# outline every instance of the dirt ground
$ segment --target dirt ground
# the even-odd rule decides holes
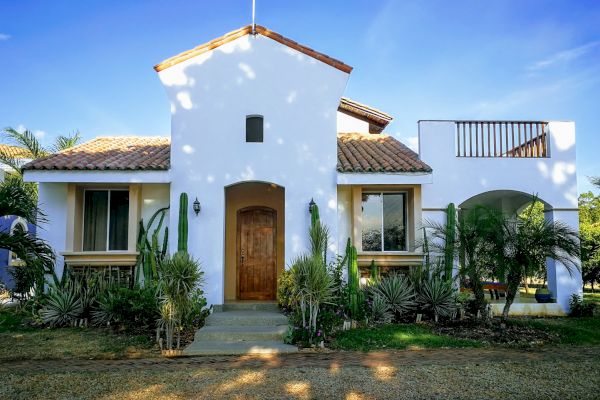
[[[557,347],[534,350],[495,349],[448,349],[413,351],[304,353],[276,356],[206,357],[171,359],[123,360],[107,361],[79,360],[11,362],[0,365],[0,398],[13,399],[71,399],[75,398],[96,399],[184,399],[188,398],[209,399],[231,398],[236,399],[419,399],[423,398],[466,399],[600,398],[600,347]]]

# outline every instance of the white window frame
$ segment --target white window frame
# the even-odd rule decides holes
[[[29,228],[26,220],[21,217],[17,217],[11,224],[9,234],[12,236],[17,226],[20,225],[24,228],[23,231],[28,234]],[[21,266],[25,265],[24,261],[17,256],[15,252],[9,251],[8,258],[8,266]],[[13,254],[15,258],[13,260]]]
[[[83,250],[84,246],[85,236],[85,213],[86,211],[85,207],[86,191],[108,191],[107,206],[107,221],[106,244],[106,250],[85,250],[85,252],[121,252],[129,250],[129,236],[130,232],[129,219],[127,224],[128,228],[128,248],[124,250],[109,250],[110,230],[110,209],[111,191],[123,191],[130,192],[129,188],[84,188],[83,192],[82,205],[82,220],[81,224],[82,228],[81,233],[81,249]]]
[[[409,224],[408,217],[408,199],[409,193],[405,190],[365,190],[361,192],[361,222],[362,220],[363,206],[362,195],[367,194],[377,194],[381,195],[381,200],[382,204],[381,211],[381,250],[362,250],[366,253],[381,253],[390,254],[409,253],[409,235],[408,228]],[[403,215],[405,234],[405,250],[384,250],[385,246],[384,228],[383,199],[384,194],[401,194],[404,196],[403,207]],[[363,226],[361,225],[360,235],[361,243],[361,247],[362,249]]]

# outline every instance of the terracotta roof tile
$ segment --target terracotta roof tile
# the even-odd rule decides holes
[[[30,162],[23,167],[24,170],[168,170],[170,165],[170,139],[166,137],[99,137],[90,141],[60,152]]]
[[[354,133],[338,134],[338,161],[337,168],[338,172],[347,173],[399,173],[424,172],[428,173],[432,171],[431,167],[419,159],[418,154],[413,151],[399,141],[388,135],[370,135]]]
[[[345,97],[341,97],[339,106],[338,110],[342,111],[346,111],[353,114],[361,116],[379,125],[383,128],[389,124],[393,119],[391,115],[377,109]]]
[[[0,153],[7,155],[11,157],[20,158],[31,158],[31,153],[28,151],[22,148],[15,146],[8,145],[4,144],[0,144]]]
[[[172,57],[156,65],[154,69],[158,72],[194,57],[200,54],[207,52],[227,43],[244,36],[252,33],[252,25],[248,25],[237,30],[228,33],[218,38]],[[344,72],[349,73],[352,71],[352,67],[338,60],[300,44],[260,25],[255,25],[255,32],[305,54]]]

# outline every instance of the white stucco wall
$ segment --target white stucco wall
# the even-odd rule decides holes
[[[150,219],[156,211],[164,207],[168,207],[170,203],[170,186],[167,184],[143,184],[141,190],[141,217],[146,227]],[[159,237],[159,242],[162,243],[164,228],[169,226],[169,213],[167,212]],[[159,221],[157,217],[157,221],[153,223],[153,229],[155,229]]]
[[[365,121],[352,116],[343,112],[337,111],[336,115],[337,119],[337,132],[342,133],[362,133],[369,134],[369,123]]]
[[[307,232],[309,223],[308,204],[312,197],[320,207],[322,220],[329,226],[333,237],[337,237],[336,140],[337,109],[348,78],[348,74],[261,35],[248,35],[158,73],[171,102],[172,121],[171,174],[171,232],[176,232],[180,193],[188,192],[189,251],[202,262],[206,279],[206,292],[209,304],[223,303],[225,187],[239,182],[258,181],[274,183],[285,187],[285,263],[308,247]],[[264,116],[264,143],[245,143],[246,115],[259,114]],[[203,209],[198,217],[194,215],[190,205],[197,196]],[[171,249],[176,248],[177,237],[174,233],[171,237]]]
[[[515,191],[530,195],[536,194],[551,210],[545,213],[547,218],[569,224],[574,230],[578,231],[578,201],[576,169],[575,126],[573,122],[549,122],[548,127],[549,158],[510,158],[456,157],[455,150],[456,127],[454,121],[419,121],[419,151],[422,159],[433,168],[432,185],[423,185],[422,193],[423,217],[425,221],[445,223],[446,217],[444,210],[450,202],[454,203],[457,207],[474,196],[491,191]],[[581,274],[577,271],[571,276],[561,264],[548,261],[548,283],[563,310],[568,310],[568,300],[571,294],[582,292]],[[502,209],[510,209],[514,206],[510,198],[498,203]]]
[[[337,243],[340,250],[340,254],[343,254],[348,238],[352,238],[352,221],[353,217],[352,210],[352,199],[351,186],[344,186],[340,185],[338,188],[338,220],[337,218],[338,230]]]
[[[47,242],[55,252],[56,256],[56,273],[59,277],[62,276],[64,265],[64,259],[60,254],[66,250],[67,215],[67,198],[68,184],[64,183],[40,183],[38,186],[38,204],[41,210],[46,216],[47,222],[39,224],[39,228],[36,231],[36,235]]]
[[[575,151],[575,128],[573,122],[549,122],[549,158],[482,158],[456,157],[455,152],[456,127],[454,121],[419,121],[419,153],[422,159],[433,168],[432,185],[423,185],[423,208],[445,208],[451,201],[458,205],[476,195],[493,190],[514,190],[528,194],[537,193],[541,199],[555,208],[577,208],[576,156]]]

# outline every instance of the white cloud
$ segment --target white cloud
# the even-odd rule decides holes
[[[34,132],[34,136],[38,139],[44,139],[45,135],[46,137],[46,132],[41,130],[37,130],[35,131]]]
[[[596,47],[600,45],[600,41],[594,41],[585,44],[581,46],[558,52],[547,58],[543,60],[536,62],[528,67],[528,70],[533,71],[539,70],[550,67],[554,65],[566,62],[571,61],[580,57],[583,56]]]
[[[10,39],[11,37],[11,35],[3,33],[0,33],[0,41],[6,41]]]

